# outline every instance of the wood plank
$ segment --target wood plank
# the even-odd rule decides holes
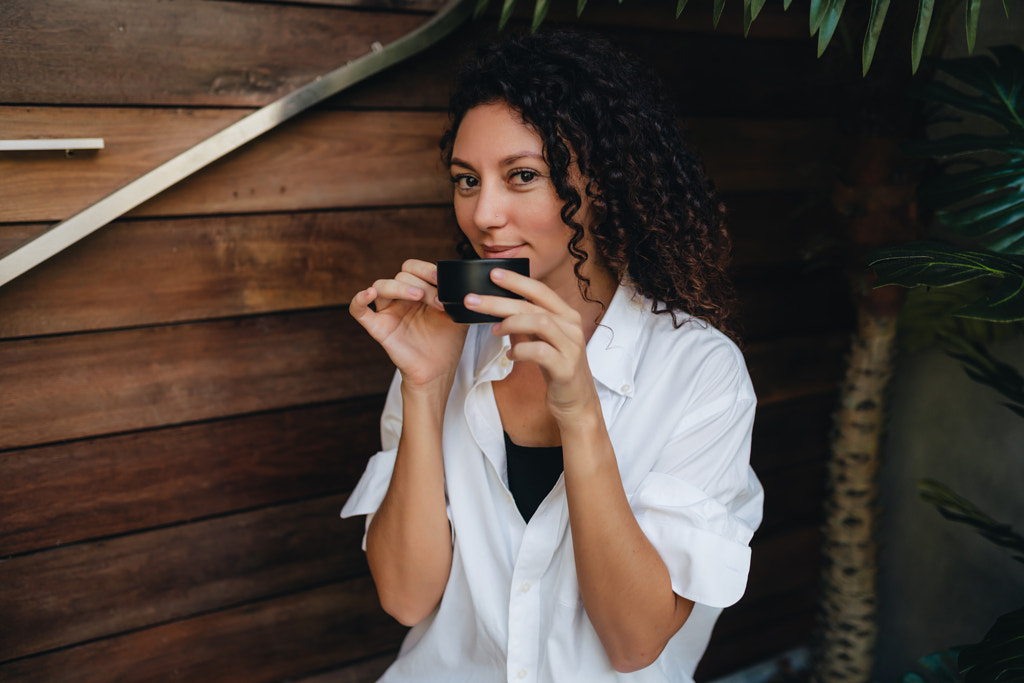
[[[132,212],[136,216],[152,216],[291,211],[327,208],[432,204],[449,204],[452,188],[441,165],[437,143],[447,118],[440,112],[365,112],[317,110],[303,114],[164,192]],[[0,222],[60,221],[83,209],[242,116],[238,110],[181,110],[0,107],[0,126],[10,137],[61,136],[103,137],[108,141],[105,150],[68,159],[56,153],[19,153],[0,155]],[[828,186],[829,152],[836,138],[835,124],[825,119],[692,119],[689,127],[717,185],[724,190],[792,190]]]
[[[739,304],[738,320],[744,341],[752,343],[761,340],[839,330],[850,331],[854,329],[856,314],[845,275],[839,269],[821,270],[808,273],[800,273],[798,264],[788,267],[757,268],[741,271],[735,281]],[[814,312],[801,315],[794,311]]]
[[[322,208],[449,203],[452,185],[441,168],[437,142],[444,125],[445,115],[428,112],[344,112],[308,111],[185,180],[133,211],[133,215],[196,215],[216,213],[295,211]],[[0,156],[0,222],[62,221],[245,115],[239,110],[179,110],[0,107],[0,129],[12,137],[65,136],[72,129],[77,136],[106,138],[108,147],[96,153],[68,159],[53,153],[22,153]]]
[[[821,524],[824,516],[822,501],[825,493],[826,465],[825,458],[815,461],[811,461],[788,468],[766,472],[756,472],[765,490],[764,517],[758,533],[772,535],[796,527]]]
[[[179,219],[118,221],[0,289],[0,339],[245,315],[322,306],[346,305],[354,293],[378,278],[397,272],[405,258],[437,259],[454,257],[454,229],[449,207],[434,207],[418,209],[242,215]],[[805,275],[794,264],[787,268],[747,268],[739,273],[740,321],[748,341],[852,327],[853,314],[841,272],[824,270]],[[818,310],[818,315],[779,315],[780,310]]]
[[[380,448],[379,421],[384,396],[370,398],[104,438],[82,440],[0,454],[0,481],[4,481],[4,494],[0,499],[0,557],[77,542],[85,539],[111,536],[310,496],[352,490],[370,455]]]
[[[443,208],[249,215],[165,220],[120,220],[0,289],[0,339],[6,338],[186,321],[327,306],[346,306],[354,294],[378,278],[397,273],[406,258],[438,259],[455,257],[451,209]]]
[[[395,649],[406,630],[381,611],[371,580],[366,577],[208,614],[0,665],[0,679],[10,682],[43,681],[50,683],[108,683],[112,680],[178,681],[243,680],[253,683],[271,682],[299,677]]]
[[[0,596],[0,661],[45,651],[280,594],[297,591],[366,573],[365,557],[361,549],[362,520],[340,520],[338,514],[346,496],[337,495],[280,506],[21,556],[0,563],[0,583],[6,587]]]
[[[0,450],[256,412],[385,392],[394,370],[381,348],[341,309],[323,309],[293,314],[36,339],[0,341]]]
[[[839,234],[838,220],[825,191],[776,191],[762,192],[755,190],[744,192],[722,192],[722,198],[727,210],[727,222],[733,245],[733,267],[740,276],[745,272],[781,265],[793,272],[809,271],[815,265],[820,269],[829,269],[829,263],[815,263],[816,251],[835,244]]]
[[[744,352],[759,406],[768,406],[781,402],[810,396],[833,393],[839,385],[845,367],[844,360],[850,341],[850,334],[843,332],[829,332],[750,344]]]
[[[819,395],[813,395],[795,400],[775,403],[758,407],[753,429],[751,463],[758,474],[782,470],[807,462],[824,462],[828,456],[832,426],[832,415],[838,404],[838,392],[831,392]]]
[[[5,0],[0,9],[0,90],[6,103],[109,105],[147,105],[241,107],[259,107],[368,52],[375,41],[386,44],[424,24],[426,15],[298,5],[287,3],[264,4],[218,0]]]
[[[389,653],[330,671],[320,673],[310,677],[295,681],[295,683],[375,683],[395,659],[398,653]]]

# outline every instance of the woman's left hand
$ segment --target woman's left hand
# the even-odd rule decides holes
[[[490,296],[468,295],[464,302],[468,309],[504,318],[492,328],[496,335],[509,335],[512,345],[508,355],[511,360],[537,363],[547,383],[547,407],[558,422],[571,420],[596,404],[598,400],[586,353],[586,340],[579,312],[543,283],[508,270],[494,269],[491,274],[492,281],[526,300]]]

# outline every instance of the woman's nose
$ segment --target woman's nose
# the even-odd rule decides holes
[[[506,223],[507,213],[506,199],[500,187],[484,183],[480,187],[474,212],[474,221],[478,229],[485,230],[502,227]]]

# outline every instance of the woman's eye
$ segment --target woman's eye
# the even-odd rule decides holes
[[[513,184],[526,184],[531,182],[537,178],[538,174],[537,172],[525,169],[513,172],[512,177],[516,182]]]
[[[467,191],[476,187],[479,182],[475,177],[467,175],[460,175],[452,177],[452,180],[458,190],[463,191]]]

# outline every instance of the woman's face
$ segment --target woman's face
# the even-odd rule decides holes
[[[531,276],[566,296],[579,291],[573,269],[574,260],[567,249],[573,230],[561,221],[560,212],[564,202],[558,196],[543,156],[543,144],[538,134],[523,122],[516,112],[503,102],[478,105],[466,113],[458,129],[454,143],[450,172],[455,185],[454,206],[458,225],[481,258],[518,257],[530,258]],[[575,218],[587,227],[588,205],[584,199],[584,205]]]

